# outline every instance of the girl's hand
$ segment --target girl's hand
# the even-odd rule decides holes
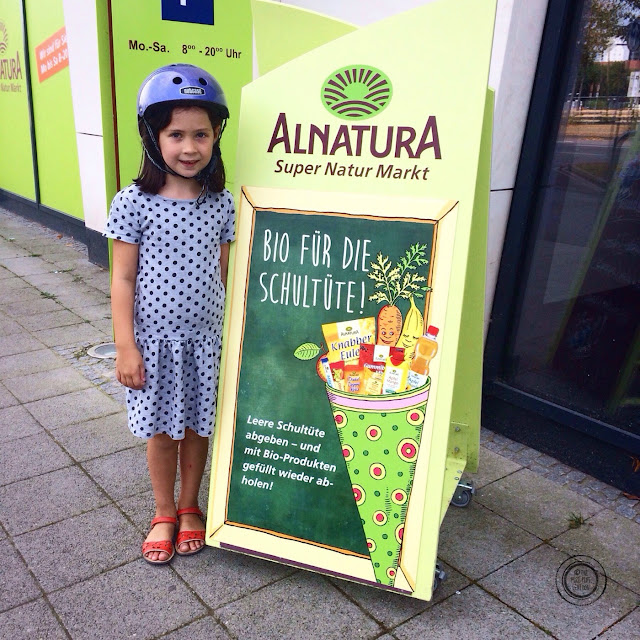
[[[122,384],[130,388],[138,390],[143,388],[145,383],[145,371],[142,357],[139,350],[136,346],[124,348],[117,348],[116,355],[116,378]]]

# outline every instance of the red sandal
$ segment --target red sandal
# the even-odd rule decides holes
[[[154,541],[144,542],[142,545],[142,555],[144,560],[150,564],[157,565],[163,565],[169,563],[175,555],[175,548],[172,540],[161,540],[159,541]],[[178,522],[177,518],[163,516],[152,518],[150,530],[157,524],[162,523],[170,523],[177,527],[178,526]],[[147,554],[154,551],[170,554],[168,558],[164,560],[152,560],[147,557]]]
[[[202,544],[198,549],[185,552],[180,551],[179,546],[185,542],[198,541],[205,541],[205,530],[189,530],[187,531],[180,531],[177,535],[175,547],[176,553],[181,556],[186,556],[195,554],[203,550],[206,544]],[[204,515],[198,507],[190,507],[188,508],[180,509],[176,512],[178,517],[184,514],[196,514],[204,523]]]

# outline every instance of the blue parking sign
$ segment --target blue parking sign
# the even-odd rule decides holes
[[[214,25],[214,0],[162,0],[162,20]]]

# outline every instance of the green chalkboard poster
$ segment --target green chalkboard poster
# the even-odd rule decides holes
[[[386,285],[396,286],[394,302],[403,318],[417,321],[417,335],[433,320],[442,326],[447,293],[448,261],[438,258],[450,250],[457,212],[456,201],[431,201],[252,188],[242,189],[237,261],[247,269],[235,277],[231,305],[243,324],[233,326],[227,353],[240,353],[235,375],[227,369],[225,385],[235,385],[236,404],[224,403],[223,421],[233,415],[234,428],[223,437],[223,447],[230,452],[224,526],[236,546],[247,536],[273,537],[273,555],[281,558],[283,540],[334,554],[330,565],[340,574],[342,558],[363,562],[355,572],[364,579],[378,581],[369,558],[371,541],[354,497],[354,483],[366,490],[368,469],[350,469],[345,462],[345,447],[361,447],[349,422],[349,445],[336,427],[336,416],[353,411],[353,420],[372,420],[379,426],[390,420],[390,432],[381,443],[381,459],[394,457],[403,432],[393,433],[407,408],[402,403],[380,409],[360,398],[334,398],[327,392],[320,361],[330,348],[323,326],[341,322],[353,327],[355,336],[340,343],[348,356],[351,343],[373,342],[376,336],[357,335],[358,327],[380,322],[381,303],[377,290],[387,297]],[[400,482],[410,495],[416,465],[409,472],[397,471],[374,487],[383,501]],[[397,562],[400,546],[392,533],[407,518],[406,507],[385,535]],[[305,566],[323,566],[326,562],[306,553]],[[364,456],[373,455],[375,444],[364,444]],[[347,408],[335,404],[356,399],[358,406]],[[434,380],[438,374],[436,366],[430,371]],[[428,428],[421,435],[428,441]]]

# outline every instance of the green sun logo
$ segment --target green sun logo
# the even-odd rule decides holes
[[[334,72],[323,83],[321,93],[322,102],[330,113],[346,120],[360,120],[372,117],[382,112],[388,105],[392,96],[392,85],[387,75],[376,68],[364,65],[350,65]]]

